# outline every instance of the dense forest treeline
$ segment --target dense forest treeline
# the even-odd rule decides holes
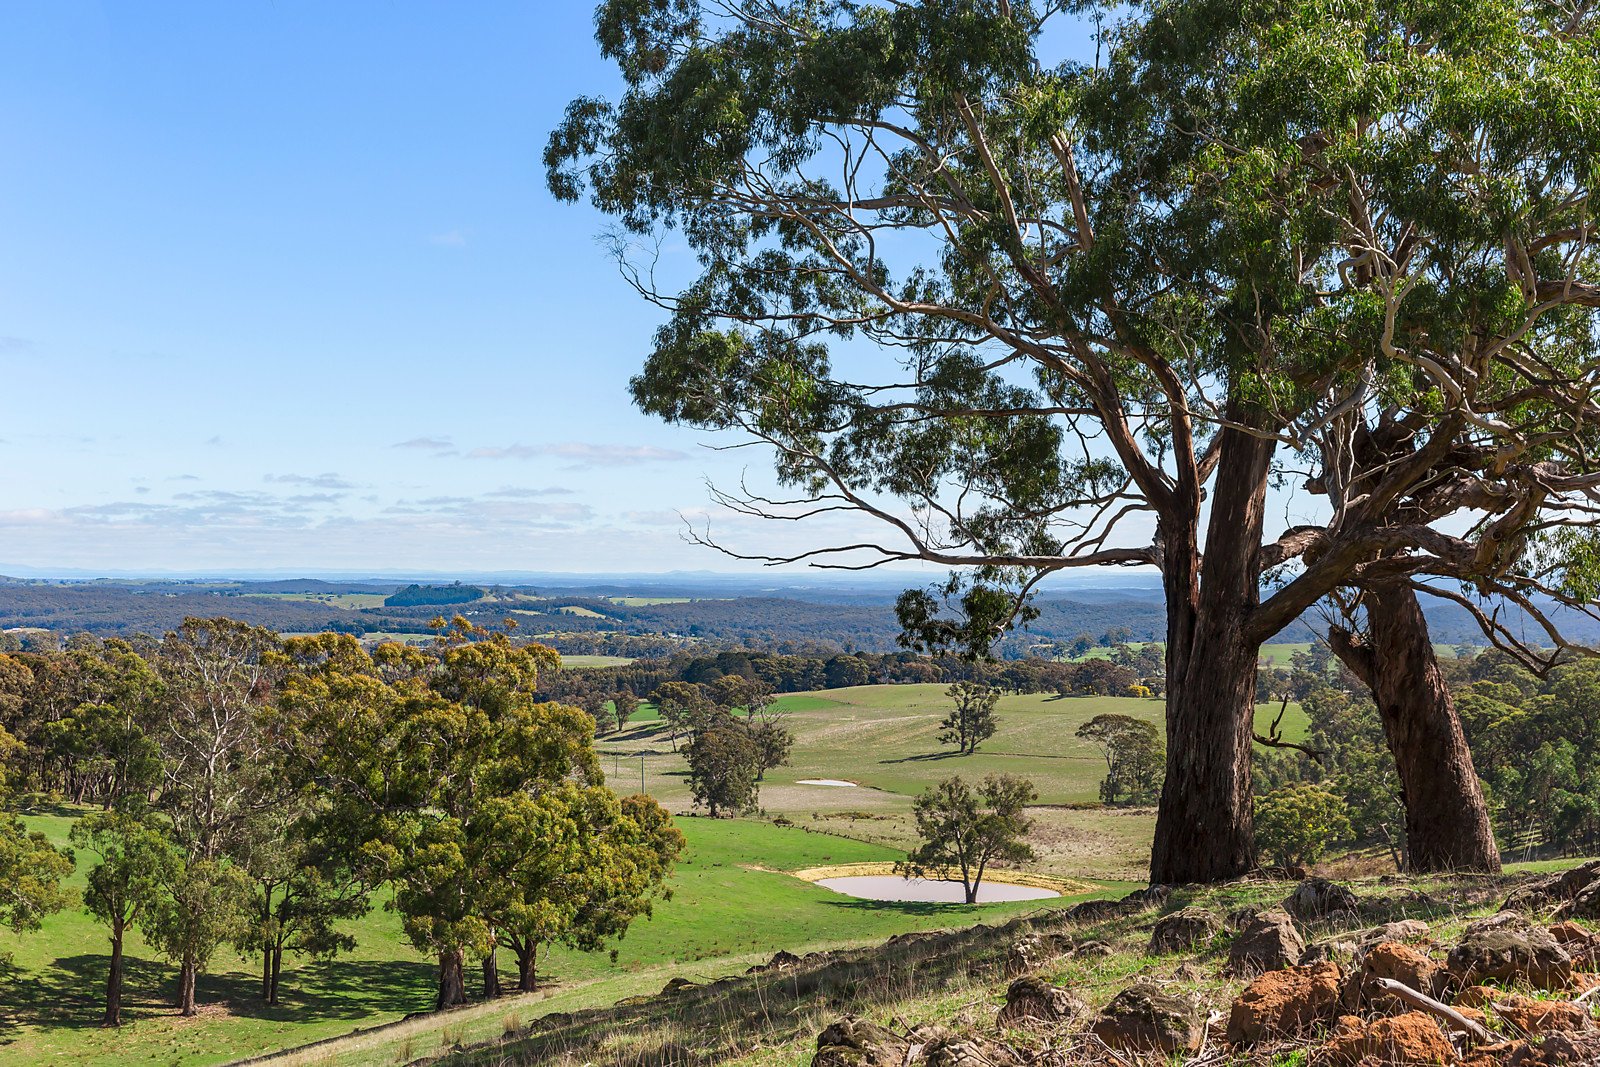
[[[1163,683],[1161,646],[1118,644],[1098,656],[1074,662],[1039,659],[1007,661],[970,660],[952,656],[929,657],[911,653],[830,653],[823,651],[796,654],[735,650],[706,655],[681,652],[662,659],[639,660],[626,665],[545,673],[541,681],[541,694],[547,698],[582,704],[598,695],[604,700],[622,689],[643,700],[668,681],[707,685],[731,676],[759,682],[777,694],[884,684],[973,682],[1005,692],[1114,696],[1160,696]]]

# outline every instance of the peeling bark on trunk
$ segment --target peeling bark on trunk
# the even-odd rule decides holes
[[[459,949],[440,951],[439,956],[439,984],[435,1010],[442,1010],[459,1006],[467,1003],[464,984],[464,952]]]
[[[1376,703],[1400,780],[1406,819],[1406,852],[1410,871],[1498,871],[1502,868],[1487,808],[1448,684],[1440,671],[1425,619],[1414,591],[1401,585],[1367,590],[1369,637],[1364,641],[1342,628],[1330,627],[1330,645],[1341,660],[1367,685]]]
[[[1163,571],[1168,618],[1166,723],[1167,727],[1167,768],[1152,851],[1151,882],[1161,884],[1216,882],[1239,876],[1255,866],[1251,785],[1251,747],[1257,661],[1261,641],[1249,624],[1250,613],[1259,605],[1259,548],[1263,526],[1266,474],[1272,451],[1271,443],[1236,430],[1226,430],[1212,501],[1203,565],[1192,528],[1162,529]]]

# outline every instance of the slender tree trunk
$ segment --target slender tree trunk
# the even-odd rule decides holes
[[[283,947],[281,941],[273,946],[271,957],[270,984],[267,1001],[268,1005],[277,1005],[280,1001],[281,966],[283,955]]]
[[[181,962],[179,976],[179,1014],[185,1017],[192,1017],[197,1014],[196,1003],[196,991],[197,965],[192,959],[186,958]]]
[[[272,1003],[272,985],[271,981],[272,947],[270,943],[263,948],[261,979],[261,995],[264,1002],[269,1005]]]
[[[464,983],[464,952],[459,949],[450,949],[439,952],[439,985],[436,1003],[436,1011],[459,1006],[467,1002]]]
[[[1259,547],[1263,528],[1266,475],[1272,452],[1272,443],[1233,429],[1225,429],[1202,565],[1193,525],[1175,523],[1176,529],[1162,528],[1163,571],[1168,617],[1166,724],[1167,728],[1167,765],[1152,851],[1151,882],[1158,884],[1217,882],[1242,875],[1255,865],[1251,784],[1251,752],[1256,673],[1260,642],[1250,625],[1250,615],[1259,603]]]
[[[122,1022],[121,1009],[123,977],[123,944],[124,930],[119,922],[114,926],[111,941],[111,954],[106,985],[105,1008],[101,1026],[106,1027],[119,1027]]]
[[[1438,665],[1425,618],[1414,590],[1397,585],[1368,590],[1368,638],[1364,641],[1339,627],[1330,628],[1330,644],[1338,656],[1368,687],[1376,703],[1401,784],[1405,812],[1408,870],[1425,872],[1456,870],[1499,872],[1501,864],[1487,808],[1449,687]]]
[[[502,995],[497,959],[497,946],[492,948],[482,961],[482,975],[483,995],[485,999],[493,999]]]

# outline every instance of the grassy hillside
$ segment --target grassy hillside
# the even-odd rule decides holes
[[[96,1067],[137,1062],[208,1064],[301,1044],[429,1009],[433,998],[434,967],[402,941],[396,917],[380,909],[350,927],[360,943],[356,952],[325,962],[285,959],[284,1004],[268,1009],[256,1000],[255,961],[224,949],[200,984],[201,1016],[187,1021],[176,1016],[168,1002],[176,972],[134,934],[128,945],[128,1025],[114,1032],[97,1028],[107,946],[104,934],[88,915],[74,911],[51,916],[39,933],[24,935],[0,931],[0,951],[12,955],[14,967],[0,978],[0,1064],[67,1063]],[[871,902],[843,897],[781,872],[821,865],[896,859],[897,853],[878,845],[756,821],[719,821],[691,818],[679,821],[690,845],[672,883],[673,895],[617,945],[617,957],[557,950],[541,965],[547,989],[539,995],[608,1003],[635,986],[660,987],[656,972],[670,965],[675,973],[699,973],[725,965],[706,962],[745,954],[764,958],[781,947],[802,952],[832,944],[880,940],[897,932],[973,922],[987,916],[1014,914],[1034,906],[1024,902],[968,908]],[[29,817],[29,824],[64,843],[74,812]]]

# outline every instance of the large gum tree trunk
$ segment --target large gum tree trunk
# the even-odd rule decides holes
[[[442,1010],[459,1006],[467,1003],[464,982],[464,952],[458,949],[440,951],[439,956],[439,984],[435,1010]]]
[[[1166,722],[1167,765],[1152,851],[1151,881],[1157,885],[1225,881],[1248,872],[1255,863],[1250,770],[1256,672],[1260,641],[1250,627],[1250,614],[1259,603],[1259,548],[1263,526],[1266,474],[1272,451],[1271,443],[1236,430],[1226,430],[1213,493],[1203,563],[1192,533],[1162,529],[1163,571],[1168,617]]]
[[[536,974],[538,943],[530,938],[526,940],[516,939],[511,942],[517,960],[518,976],[517,990],[524,992],[535,991],[537,978]]]
[[[1402,787],[1410,870],[1424,872],[1456,870],[1498,872],[1502,867],[1486,805],[1448,684],[1440,670],[1427,625],[1415,592],[1403,585],[1367,590],[1368,637],[1364,640],[1339,627],[1330,628],[1330,644],[1341,660],[1367,685],[1376,703]]]

